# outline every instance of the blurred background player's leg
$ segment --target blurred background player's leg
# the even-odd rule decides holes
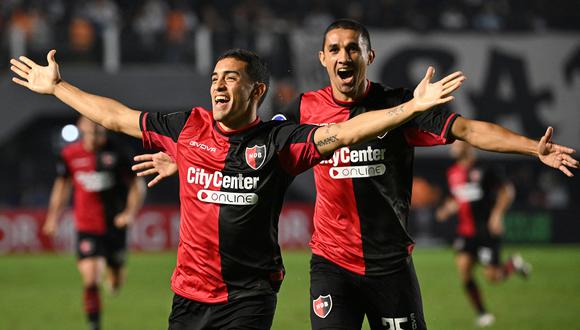
[[[84,258],[78,261],[77,266],[82,278],[83,286],[83,296],[84,308],[89,324],[89,330],[96,330],[100,329],[100,315],[101,305],[99,289],[99,285],[102,279],[105,267],[105,259],[102,257],[90,257],[88,258]]]
[[[484,305],[482,296],[474,276],[474,269],[476,261],[471,254],[464,252],[459,252],[456,257],[456,263],[460,278],[467,296],[478,315],[476,322],[477,325],[482,327],[491,325],[494,321],[494,316],[488,313]]]

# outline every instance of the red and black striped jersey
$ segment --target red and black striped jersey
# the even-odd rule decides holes
[[[180,186],[181,218],[177,262],[172,278],[172,288],[174,292],[189,299],[206,303],[219,303],[246,296],[268,294],[277,291],[285,273],[278,243],[278,220],[285,192],[295,175],[317,164],[322,158],[312,140],[316,126],[294,124],[287,122],[262,122],[258,119],[243,130],[224,132],[212,116],[212,112],[202,108],[195,108],[191,111],[168,114],[142,113],[140,122],[145,148],[155,147],[166,151],[174,157],[178,167]]]
[[[358,274],[381,275],[398,271],[404,264],[411,252],[414,242],[407,231],[407,225],[410,203],[414,154],[414,147],[438,145],[451,142],[449,131],[457,115],[444,109],[435,109],[423,113],[400,127],[385,133],[368,142],[337,150],[330,159],[323,161],[314,168],[317,195],[314,218],[314,232],[310,245],[313,253],[321,256],[342,267]],[[326,125],[345,121],[364,112],[396,106],[412,98],[412,93],[404,89],[393,89],[369,82],[364,98],[357,103],[346,103],[333,99],[331,86],[303,94],[282,113],[289,120],[305,124]]]
[[[470,166],[466,166],[456,163],[447,170],[447,179],[450,192],[459,205],[457,229],[457,234],[464,237],[472,237],[489,238],[490,234],[488,224],[491,212],[496,202],[498,192],[503,185],[507,184],[505,176],[502,170],[496,167],[483,167],[476,164]]]
[[[57,174],[62,177],[71,177],[73,184],[73,199],[75,219],[75,226],[78,231],[96,234],[102,234],[113,225],[114,217],[125,209],[129,183],[135,176],[130,168],[130,159],[129,154],[114,144],[108,143],[95,152],[87,151],[80,141],[67,145],[62,149],[57,166]]]

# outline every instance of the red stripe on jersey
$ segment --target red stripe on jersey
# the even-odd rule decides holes
[[[329,163],[324,162],[314,167],[317,195],[314,216],[314,231],[310,245],[313,253],[323,257],[351,271],[361,274],[365,274],[365,267],[361,234],[361,227],[356,200],[354,194],[353,182],[351,178],[341,179],[332,179],[330,171],[337,170]],[[301,101],[301,124],[307,124],[325,125],[342,122],[348,120],[350,116],[350,108],[337,105],[333,100],[331,87],[329,86],[321,90],[304,94]],[[333,110],[313,111],[313,109],[319,109],[323,105]],[[348,166],[351,164],[341,162],[339,166]],[[338,149],[335,153],[341,153]]]
[[[189,299],[206,303],[222,303],[228,300],[228,291],[222,275],[219,241],[219,222],[220,204],[199,202],[198,195],[208,194],[201,190],[213,191],[221,189],[210,182],[200,181],[203,174],[214,174],[223,170],[229,146],[228,138],[213,129],[213,121],[211,112],[203,111],[192,111],[179,137],[177,145],[177,161],[179,173],[181,210],[180,233],[180,242],[178,248],[177,264],[172,277],[171,286],[174,292]]]
[[[431,132],[425,131],[415,127],[409,127],[404,130],[404,135],[407,142],[410,146],[433,146],[447,144],[454,141],[450,138],[447,138],[446,135],[449,125],[452,121],[457,115],[453,114],[447,118],[444,126],[439,135]]]
[[[454,195],[455,198],[459,205],[458,215],[457,234],[467,237],[473,237],[475,234],[475,219],[469,202],[459,199]],[[457,164],[456,164],[448,169],[447,174],[448,182],[451,192],[462,187],[469,182],[468,177],[468,169]]]
[[[317,192],[316,203],[314,215],[314,230],[310,245],[312,253],[328,259],[342,267],[358,274],[365,274],[360,221],[357,208],[352,179],[345,179],[335,180],[330,177],[331,166],[321,164],[316,166],[314,170]],[[337,236],[337,232],[342,233]]]

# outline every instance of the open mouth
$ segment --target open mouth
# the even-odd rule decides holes
[[[340,78],[344,80],[348,79],[354,76],[354,70],[351,68],[340,68],[337,73]]]
[[[230,99],[226,96],[220,95],[221,96],[217,96],[214,98],[214,102],[217,104],[223,104],[228,103]]]

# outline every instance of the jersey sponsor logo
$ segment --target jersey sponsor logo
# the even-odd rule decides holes
[[[385,149],[374,149],[370,146],[367,146],[367,148],[363,150],[351,150],[347,147],[341,148],[336,151],[330,159],[321,161],[321,164],[329,164],[333,166],[329,170],[329,174],[333,179],[356,178],[361,178],[379,176],[386,173],[386,166],[382,163],[366,165],[352,166],[338,166],[342,164],[355,164],[361,162],[379,162],[385,160]]]
[[[271,120],[278,121],[286,121],[287,119],[285,115],[281,114],[277,114],[273,116]]]
[[[327,160],[321,161],[321,164],[330,164],[335,167],[341,164],[351,164],[361,162],[381,161],[385,159],[385,149],[374,149],[370,147],[372,146],[367,146],[367,148],[363,150],[351,150],[347,147],[339,148],[341,149],[336,150],[331,158]]]
[[[412,330],[417,329],[418,325],[416,320],[415,313],[411,313],[408,317],[401,317],[395,318],[385,317],[381,317],[381,321],[382,325],[386,327],[386,330]]]
[[[242,176],[242,174],[235,175],[226,175],[219,171],[211,173],[206,172],[203,168],[189,167],[187,173],[187,182],[191,184],[201,185],[205,189],[212,187],[216,189],[222,189],[220,188],[239,190],[255,190],[258,186],[259,177]]]
[[[211,147],[203,143],[198,142],[193,140],[192,139],[189,143],[189,145],[197,148],[203,151],[213,152],[211,153],[213,153],[217,151],[217,148],[215,147]]]
[[[87,172],[83,171],[78,171],[80,172],[75,173],[75,179],[83,188],[85,190],[89,192],[98,192],[103,191],[109,189],[113,187],[115,183],[115,179],[112,173],[108,172],[103,172],[91,171]]]
[[[330,314],[332,307],[332,299],[330,294],[324,296],[320,295],[317,299],[313,300],[313,310],[316,315],[321,318],[325,318]]]
[[[222,204],[235,205],[255,205],[258,201],[258,195],[254,193],[239,193],[227,192],[208,190],[203,189],[198,192],[197,196],[199,200],[208,203]]]
[[[266,158],[266,145],[257,145],[250,148],[246,147],[245,154],[245,158],[246,162],[252,169],[257,170],[263,165]]]
[[[386,166],[383,164],[375,164],[377,165],[355,166],[334,167],[329,169],[330,177],[334,179],[355,178],[361,178],[378,176],[382,175],[386,173]]]
[[[463,184],[456,185],[451,189],[454,197],[460,202],[472,202],[477,201],[483,198],[483,191],[479,183],[467,183]]]

